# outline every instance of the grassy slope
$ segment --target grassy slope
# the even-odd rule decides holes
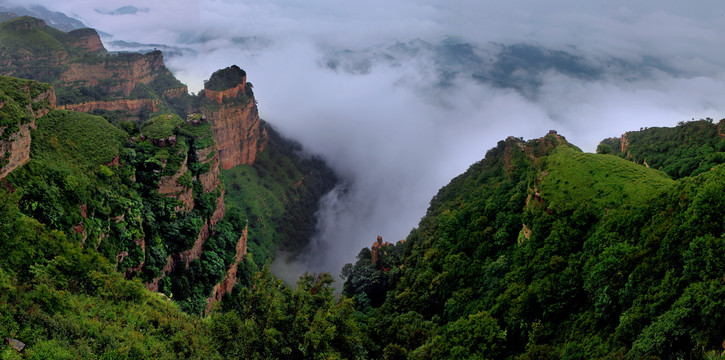
[[[645,204],[662,189],[673,184],[672,180],[662,172],[633,163],[612,155],[607,155],[584,153],[568,146],[558,146],[548,158],[546,164],[546,170],[547,175],[543,176],[540,184],[542,196],[550,202],[549,207],[554,210],[559,210],[583,202],[587,202],[600,208],[621,206],[627,204]]]
[[[701,349],[715,349],[721,341],[717,324],[725,319],[712,310],[725,304],[725,291],[716,289],[722,284],[722,249],[725,200],[724,165],[720,165],[697,177],[674,181],[663,173],[610,155],[585,154],[564,143],[533,161],[528,159],[521,145],[507,140],[437,194],[419,227],[409,234],[402,254],[382,262],[402,265],[386,272],[371,268],[369,252],[362,251],[356,264],[349,269],[345,293],[358,299],[361,326],[368,329],[368,347],[371,357],[457,358],[461,355],[513,359],[579,359],[659,356],[663,359],[700,355]],[[385,300],[379,308],[369,308],[370,301],[382,291]],[[540,191],[540,200],[532,195]]]

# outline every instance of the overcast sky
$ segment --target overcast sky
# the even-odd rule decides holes
[[[214,70],[236,64],[248,71],[248,80],[254,83],[261,116],[304,145],[311,152],[322,155],[351,185],[345,197],[329,194],[320,213],[319,247],[310,252],[310,259],[288,265],[294,274],[303,270],[339,272],[341,267],[379,235],[390,241],[402,240],[425,212],[429,201],[438,189],[484,156],[486,150],[508,136],[539,138],[552,128],[586,151],[594,151],[599,140],[648,126],[671,126],[684,119],[711,117],[719,119],[725,115],[725,3],[721,0],[697,1],[602,1],[472,0],[382,1],[316,0],[232,1],[216,0],[106,1],[73,0],[42,2],[45,7],[67,13],[120,40],[174,45],[193,49],[198,53],[166,59],[171,70],[195,92]],[[423,51],[394,63],[372,59],[364,72],[356,73],[325,67],[327,55],[345,50],[357,51],[360,57],[382,45],[419,39],[435,44],[449,36],[473,45],[477,53],[487,54],[493,43],[512,44],[521,42],[572,53],[604,71],[595,79],[582,79],[550,71],[541,74],[535,98],[511,89],[496,88],[473,81],[470,77],[454,77],[445,89],[434,81],[442,65]],[[286,264],[277,264],[276,269],[281,275]],[[657,64],[643,71],[644,64]]]

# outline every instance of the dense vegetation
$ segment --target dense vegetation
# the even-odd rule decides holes
[[[220,91],[236,87],[238,85],[242,84],[246,76],[246,72],[236,65],[233,65],[229,67],[215,71],[211,76],[209,80],[204,82],[204,88],[215,91]]]
[[[124,120],[144,121],[156,115],[173,112],[185,117],[188,107],[198,100],[186,93],[168,96],[167,90],[187,89],[164,65],[158,66],[158,60],[162,55],[159,50],[147,54],[131,53],[109,54],[105,49],[91,50],[84,48],[84,42],[78,40],[85,37],[98,35],[91,29],[80,29],[66,33],[46,25],[42,20],[26,16],[22,16],[0,23],[0,64],[0,74],[46,82],[54,85],[58,105],[76,104],[94,101],[112,101],[122,99],[149,99],[157,102],[155,113],[144,107],[132,113],[116,114],[107,120],[117,123]],[[147,60],[152,72],[151,82],[132,82],[124,74],[134,63],[141,64]],[[76,70],[88,65],[89,81],[64,81],[64,73],[75,66]],[[133,89],[125,89],[132,84]],[[102,74],[114,74],[109,77]]]
[[[292,254],[300,253],[315,231],[316,219],[310,215],[316,211],[318,199],[331,190],[337,181],[336,176],[320,158],[305,156],[299,144],[283,137],[272,127],[265,123],[268,140],[266,149],[259,154],[253,165],[241,165],[228,170],[221,170],[228,188],[225,200],[229,209],[236,209],[249,220],[249,238],[248,247],[258,264],[263,264],[279,250]]]
[[[528,142],[512,137],[500,143],[432,198],[427,214],[404,242],[360,250],[357,262],[344,267],[343,297],[335,298],[330,274],[304,275],[293,289],[269,273],[269,260],[279,248],[295,254],[314,231],[316,202],[337,180],[321,160],[302,156],[300,146],[284,138],[266,124],[267,145],[254,163],[222,171],[223,184],[208,190],[200,182],[217,150],[209,122],[182,120],[188,113],[202,108],[212,111],[220,105],[202,95],[164,99],[164,91],[184,86],[165,70],[151,84],[138,85],[129,98],[162,99],[156,114],[96,111],[97,116],[53,109],[36,121],[29,162],[0,181],[0,338],[19,339],[28,346],[19,353],[9,340],[0,345],[0,359],[142,358],[449,359],[644,359],[717,358],[725,333],[725,163],[724,125],[707,120],[683,123],[675,128],[653,128],[602,141],[597,154],[585,154],[554,133]],[[0,24],[0,47],[16,74],[54,82],[67,61],[111,65],[143,55],[107,57],[78,50],[73,39],[87,30],[69,34],[47,28],[30,17]],[[49,104],[32,100],[50,87],[44,84],[2,77],[0,81],[0,127],[6,136]],[[200,257],[167,273],[163,270],[170,258],[191,247],[211,218],[224,188],[227,211],[204,243]],[[235,261],[236,245],[246,232],[249,254],[238,263],[237,286],[206,316],[207,298]],[[110,91],[115,79],[92,87],[73,86],[57,88],[60,103],[123,97]],[[204,88],[219,91],[241,84],[246,73],[235,66],[215,72]],[[254,104],[250,83],[230,102],[243,106]],[[160,183],[178,175],[179,193],[159,194]],[[193,209],[184,209],[183,192],[192,193]],[[158,293],[149,292],[145,285],[158,281]]]
[[[718,124],[714,124],[711,118],[694,121],[680,122],[676,128],[654,127],[625,133],[622,138],[611,138],[603,140],[598,147],[598,153],[610,153],[665,172],[674,178],[696,175],[708,171],[714,166],[725,162],[725,140],[719,135],[723,130],[725,119]],[[626,142],[623,152],[622,141]]]
[[[557,140],[551,134],[542,140],[526,142],[511,138],[489,151],[485,159],[443,188],[433,200],[426,216],[403,244],[388,246],[382,260],[390,270],[372,264],[369,250],[361,251],[357,263],[346,267],[345,295],[357,298],[358,320],[367,334],[366,346],[372,358],[603,359],[640,358],[701,358],[705,352],[720,348],[723,338],[725,295],[723,280],[725,265],[725,212],[725,164],[699,175],[674,182],[662,173],[610,155],[584,154],[564,142],[551,148]]]
[[[258,268],[251,254],[239,264],[238,277],[247,290],[237,289],[215,313],[203,320],[197,315],[205,313],[211,288],[221,280],[235,259],[235,248],[245,227],[255,234],[250,218],[275,223],[285,218],[295,228],[273,227],[251,247],[262,261],[272,256],[275,244],[300,245],[314,224],[315,200],[337,180],[319,159],[302,157],[299,146],[286,140],[270,128],[267,149],[261,152],[259,165],[243,167],[254,174],[259,194],[247,194],[255,210],[275,206],[275,211],[256,215],[232,197],[227,214],[214,228],[214,232],[204,244],[201,257],[161,278],[158,294],[148,291],[143,283],[159,277],[169,255],[189,248],[214,210],[219,191],[204,192],[196,177],[211,170],[205,162],[217,152],[209,122],[187,122],[170,113],[129,128],[130,134],[99,116],[54,109],[36,121],[37,129],[32,132],[31,161],[11,173],[0,185],[0,336],[23,341],[27,347],[20,354],[6,341],[0,348],[0,358],[60,359],[91,358],[264,358],[289,355],[312,359],[323,353],[331,357],[360,358],[360,336],[350,315],[354,310],[350,301],[338,302],[333,298],[330,275],[305,276],[294,291],[272,277],[267,268]],[[27,114],[16,104],[47,107],[46,103],[31,104],[25,96],[50,87],[27,81],[3,78],[2,94],[10,94],[4,110],[18,123]],[[180,200],[157,193],[160,179],[179,173],[185,158],[188,169],[178,181],[194,191],[194,210],[179,212]],[[208,154],[203,160],[195,157],[199,153]],[[200,114],[189,118],[201,120]]]

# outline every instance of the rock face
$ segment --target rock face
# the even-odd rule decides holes
[[[21,125],[19,131],[13,133],[6,140],[0,140],[0,157],[5,163],[0,169],[0,179],[4,178],[12,171],[28,162],[30,159],[30,148],[31,142],[30,129],[35,127],[35,122],[34,120],[29,123]],[[0,136],[4,135],[5,128],[0,128]]]
[[[248,230],[246,227],[237,243],[234,261],[228,270],[223,280],[214,286],[211,296],[207,300],[207,305],[206,312],[207,314],[213,309],[213,304],[221,300],[224,294],[230,293],[233,287],[236,283],[238,265],[244,258],[247,252],[247,244]]]
[[[267,137],[266,132],[262,127],[254,97],[244,75],[239,84],[229,89],[218,91],[203,89],[203,95],[207,103],[202,105],[201,111],[212,120],[215,140],[218,146],[220,163],[221,168],[228,169],[241,164],[252,164],[256,158],[257,152],[264,149]]]
[[[99,35],[96,30],[87,28],[85,29],[80,29],[71,31],[68,33],[75,41],[74,46],[87,52],[104,53],[106,52]]]
[[[93,63],[74,62],[67,65],[67,69],[61,74],[58,86],[77,87],[81,86],[92,87],[102,85],[105,91],[125,97],[130,96],[132,91],[140,85],[148,85],[157,77],[168,72],[164,65],[163,56],[159,50],[146,54],[125,54],[108,56],[104,61]]]
[[[160,103],[159,100],[153,99],[118,99],[120,100],[86,102],[74,104],[67,104],[58,106],[58,108],[63,109],[80,112],[90,112],[97,109],[109,111],[125,111],[131,113],[137,113],[144,110],[151,112],[156,112]]]
[[[216,197],[214,210],[206,219],[191,248],[168,256],[164,267],[160,276],[147,283],[147,288],[153,291],[158,291],[159,281],[169,273],[182,266],[184,269],[188,269],[192,261],[200,258],[204,244],[214,232],[214,228],[226,213],[224,198],[225,190],[220,180],[219,159],[219,153],[216,145],[213,141],[213,133],[207,119],[201,120],[189,120],[183,125],[190,132],[184,135],[189,146],[181,146],[181,151],[186,151],[184,160],[173,175],[160,177],[158,192],[166,196],[180,200],[181,204],[175,211],[188,212],[194,208],[196,200],[194,196],[193,187],[179,182],[184,175],[190,175],[191,168],[204,169],[195,175],[195,179],[201,187],[203,195],[219,193]],[[165,139],[146,139],[156,146],[161,147],[170,146],[179,144],[176,135]],[[187,135],[191,133],[196,135]]]
[[[371,247],[372,263],[376,265],[377,268],[385,271],[389,271],[390,269],[383,266],[382,261],[382,257],[387,254],[386,248],[391,244],[388,242],[383,242],[383,238],[379,235],[376,240]]]
[[[42,20],[25,16],[0,24],[0,46],[5,50],[0,53],[0,75],[20,77],[50,83],[56,87],[59,104],[70,110],[88,112],[94,110],[123,111],[130,113],[128,120],[147,120],[141,114],[154,113],[165,100],[188,96],[188,89],[177,80],[165,66],[161,51],[154,51],[146,54],[132,53],[111,54],[106,51],[97,32],[92,29],[78,29],[65,34],[51,28]]]
[[[19,90],[19,95],[28,99],[30,103],[22,110],[24,114],[7,113],[15,101],[10,98],[0,101],[0,114],[12,119],[17,118],[17,127],[9,126],[0,126],[0,179],[4,178],[11,172],[26,163],[30,160],[31,130],[36,128],[35,119],[45,115],[56,106],[56,100],[53,88],[46,86],[42,89],[43,85],[30,81],[16,80],[10,85],[16,88],[13,90]],[[23,114],[27,120],[24,124],[20,118]]]
[[[179,170],[173,176],[162,176],[159,181],[158,192],[163,195],[170,197],[173,197],[181,201],[181,205],[174,210],[185,213],[190,211],[194,208],[193,188],[179,183],[179,179],[188,171],[187,163],[188,157],[186,157],[183,162]]]

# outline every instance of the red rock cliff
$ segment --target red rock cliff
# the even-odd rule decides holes
[[[99,35],[94,29],[87,29],[80,29],[71,31],[68,33],[75,41],[74,46],[85,51],[97,53],[104,53],[107,51],[103,45]]]
[[[233,262],[230,266],[223,280],[214,286],[211,296],[207,300],[207,304],[206,313],[208,314],[212,310],[213,304],[221,300],[224,294],[230,293],[236,283],[238,269],[238,265],[244,258],[247,252],[247,245],[248,229],[245,228],[242,235],[238,241],[236,248],[236,254]]]
[[[7,136],[4,140],[0,140],[0,179],[6,177],[9,173],[28,162],[30,158],[31,137],[30,130],[36,128],[35,119],[45,115],[56,106],[55,92],[50,88],[31,99],[31,104],[28,104],[26,108],[27,114],[32,118],[29,122],[19,125],[19,129],[13,133]],[[0,127],[0,137],[4,137],[7,127]],[[29,89],[20,87],[20,91],[29,93]],[[0,113],[5,104],[0,101]],[[42,104],[34,109],[32,104]]]
[[[233,88],[221,91],[204,90],[204,96],[213,102],[215,106],[202,106],[202,112],[213,121],[214,137],[218,147],[221,168],[228,169],[241,164],[252,164],[256,158],[257,152],[263,150],[266,144],[266,131],[262,129],[257,107],[253,97],[244,98],[245,82]],[[242,102],[238,101],[241,97],[247,100]]]
[[[73,104],[67,104],[58,106],[57,108],[80,112],[89,112],[98,109],[109,111],[125,111],[131,113],[137,113],[143,110],[147,110],[151,112],[155,112],[158,110],[159,100],[145,99],[131,99],[133,100],[119,99],[121,100],[103,101],[96,101]]]
[[[58,86],[71,87],[87,86],[91,87],[101,85],[110,93],[128,97],[137,86],[150,84],[156,77],[169,71],[165,67],[162,54],[159,50],[146,54],[126,54],[109,56],[104,60],[92,63],[78,62],[69,63],[60,77]]]

